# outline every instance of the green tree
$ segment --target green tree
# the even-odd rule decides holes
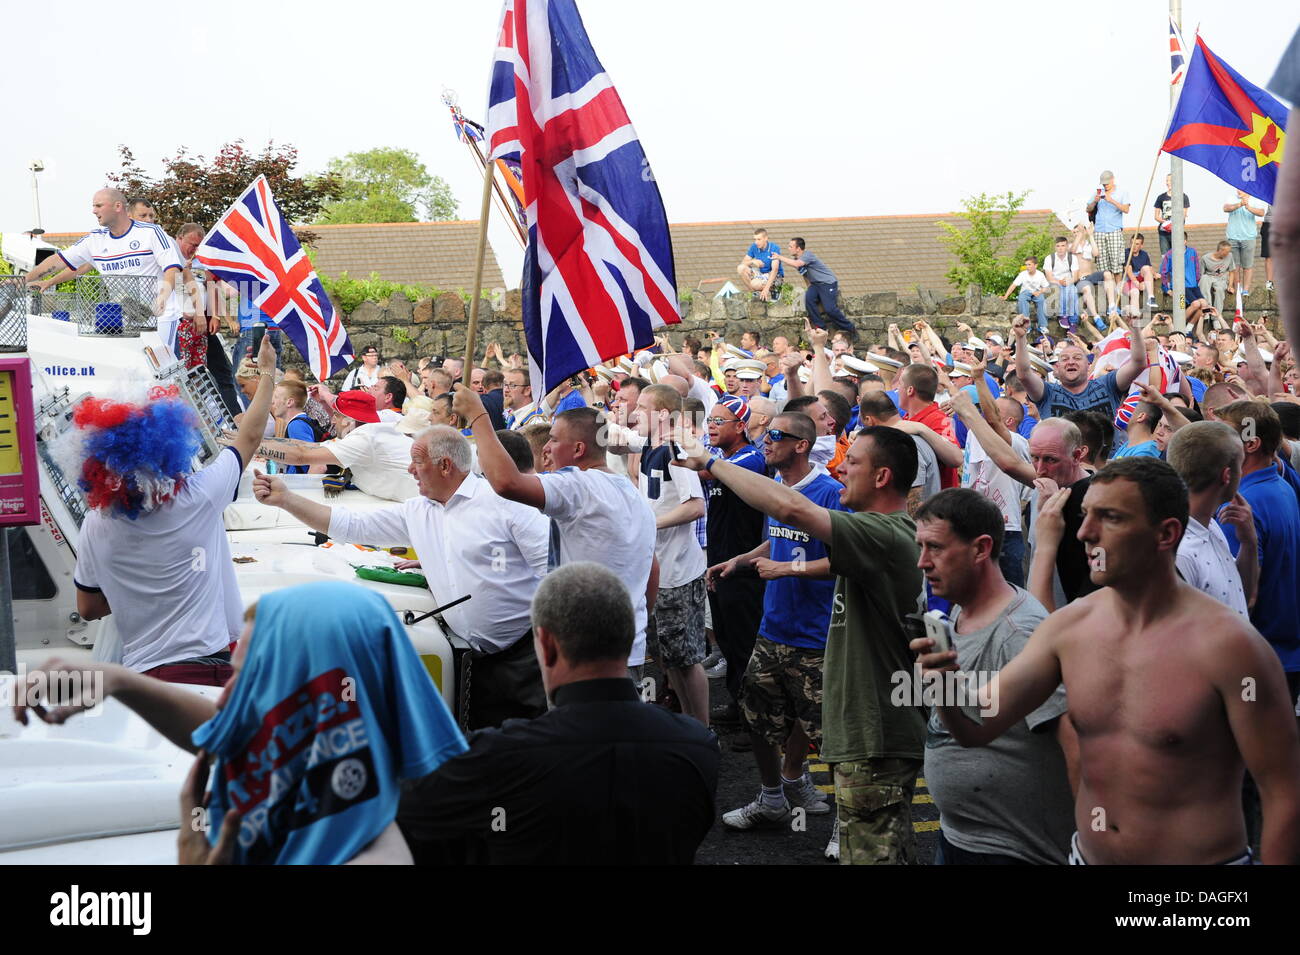
[[[1017,223],[1017,216],[1029,192],[990,196],[983,193],[963,200],[964,212],[956,215],[967,223],[964,229],[941,220],[939,241],[948,247],[958,261],[945,275],[958,295],[964,293],[970,283],[977,283],[985,293],[1000,295],[1020,271],[1025,258],[1033,254],[1041,262],[1052,248],[1052,234],[1047,227]]]
[[[324,204],[340,195],[341,183],[331,175],[306,178],[292,175],[297,163],[297,150],[291,146],[279,146],[269,142],[259,155],[249,151],[241,139],[224,146],[210,163],[202,156],[191,156],[186,147],[181,147],[173,158],[163,159],[164,175],[156,179],[146,175],[127,146],[119,146],[122,163],[122,171],[108,174],[107,180],[132,198],[146,198],[155,206],[159,224],[173,234],[181,225],[193,221],[208,229],[259,175],[266,175],[278,206],[290,223],[307,223],[315,220]],[[311,232],[296,231],[301,242],[309,243],[315,238]]]
[[[415,153],[404,149],[381,147],[331,160],[327,172],[343,184],[339,198],[327,205],[319,221],[325,223],[412,222],[423,218],[435,221],[453,219],[457,213],[457,204],[447,183],[439,177],[431,175]]]

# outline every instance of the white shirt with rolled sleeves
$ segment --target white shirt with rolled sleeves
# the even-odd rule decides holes
[[[368,494],[393,501],[403,501],[419,494],[418,486],[408,471],[411,461],[412,439],[396,430],[392,423],[380,422],[359,425],[343,438],[326,442],[323,446],[331,450],[341,466],[351,469],[354,486]]]
[[[234,448],[226,448],[205,468],[187,478],[172,500],[135,519],[90,510],[81,528],[74,581],[78,589],[104,593],[123,643],[123,665],[140,672],[168,663],[205,656],[227,649],[241,635],[243,608],[223,520],[224,509],[235,497],[244,465]]]
[[[354,512],[340,505],[332,508],[328,533],[334,539],[347,542],[413,546],[436,605],[442,606],[470,593],[471,599],[442,613],[449,627],[480,651],[490,653],[509,648],[531,628],[530,607],[536,589],[547,569],[549,522],[536,509],[499,497],[485,479],[470,473],[445,505],[421,496],[374,511]]]
[[[56,254],[73,270],[84,265],[92,265],[102,276],[141,276],[155,279],[158,284],[142,289],[141,302],[152,307],[165,272],[171,269],[182,270],[183,264],[175,244],[160,226],[131,220],[131,225],[120,235],[113,235],[107,227],[94,230],[68,248]],[[180,298],[174,294],[169,298],[162,314],[158,316],[158,334],[174,349],[176,326],[181,314]]]
[[[567,467],[557,471],[539,474],[546,497],[541,512],[555,521],[559,532],[558,565],[590,560],[606,567],[624,582],[633,605],[636,633],[628,666],[642,665],[645,657],[647,614],[646,588],[654,559],[657,534],[654,517],[649,504],[627,478],[595,469],[583,470]]]
[[[1028,487],[999,469],[984,449],[974,434],[968,432],[966,450],[968,486],[993,502],[1002,514],[1006,531],[1023,532],[1023,507],[1029,498],[1030,491]],[[1027,463],[1031,461],[1028,443],[1021,435],[1013,432],[1011,436],[1011,445],[1016,454]]]
[[[1189,518],[1184,535],[1177,550],[1176,568],[1186,582],[1234,610],[1244,618],[1249,619],[1249,611],[1240,574],[1224,533],[1216,521],[1211,520],[1209,528],[1193,518]]]

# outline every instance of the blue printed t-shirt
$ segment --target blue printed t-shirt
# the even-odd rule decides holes
[[[1028,440],[1034,428],[1039,422],[1039,420],[1030,416],[1029,410],[1028,406],[1022,405],[1023,413],[1023,417],[1017,429],[1018,433]]]
[[[310,442],[316,442],[316,433],[305,414],[300,414],[290,421],[286,428],[286,437],[295,440]],[[309,473],[309,465],[292,465],[284,468],[284,473],[291,474]]]
[[[573,390],[558,401],[555,413],[557,415],[565,411],[577,408],[586,407],[586,402],[578,391]]]
[[[1057,383],[1044,381],[1044,395],[1037,404],[1042,418],[1055,417],[1073,411],[1095,410],[1105,415],[1108,420],[1113,420],[1119,403],[1123,400],[1116,383],[1117,371],[1112,371],[1099,378],[1091,379],[1084,390],[1076,395]]]
[[[467,743],[406,634],[382,596],[353,584],[329,581],[282,589],[261,597],[243,668],[230,687],[224,707],[192,733],[192,742],[217,758],[212,773],[208,840],[214,845],[231,808],[242,813],[234,854],[235,864],[344,864],[354,857],[396,820],[400,779],[418,779],[467,749]]]
[[[1189,376],[1188,381],[1193,395],[1193,399],[1198,403],[1201,401],[1208,387],[1206,384],[1198,379]]]
[[[1130,457],[1147,457],[1160,458],[1161,454],[1156,443],[1153,439],[1136,444],[1129,444],[1112,454],[1112,460]]]
[[[749,258],[756,259],[763,263],[760,269],[760,273],[769,273],[772,267],[772,256],[780,252],[775,243],[768,241],[765,249],[759,249],[756,243],[752,243],[746,254]],[[777,261],[777,275],[784,277],[783,264]]]
[[[763,615],[758,634],[771,641],[799,648],[824,650],[835,591],[835,579],[818,580],[792,576],[769,580],[765,590]],[[774,561],[815,561],[827,557],[826,545],[802,530],[782,523],[769,516],[766,520],[765,532],[769,545],[769,558]],[[824,468],[814,467],[804,479],[793,487],[818,506],[831,510],[847,510],[840,502],[841,484],[832,478]]]
[[[1300,671],[1300,509],[1295,492],[1272,466],[1242,476],[1239,491],[1251,506],[1258,540],[1260,573],[1257,598],[1250,615],[1251,622],[1275,649],[1286,672]],[[1241,545],[1231,524],[1220,524],[1235,558]]]

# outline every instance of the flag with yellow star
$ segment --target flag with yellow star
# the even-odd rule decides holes
[[[1272,204],[1285,145],[1287,109],[1266,91],[1252,84],[1211,52],[1203,39],[1198,36],[1181,92],[1162,150],[1208,170],[1230,185],[1268,204]]]

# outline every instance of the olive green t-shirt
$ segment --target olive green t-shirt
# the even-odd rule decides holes
[[[911,675],[915,658],[903,623],[906,615],[916,610],[924,579],[917,565],[920,550],[915,540],[916,524],[904,510],[891,513],[831,511],[830,570],[838,576],[823,666],[823,758],[830,763],[880,758],[924,758],[925,716],[920,707],[891,705],[892,676],[900,671]]]

